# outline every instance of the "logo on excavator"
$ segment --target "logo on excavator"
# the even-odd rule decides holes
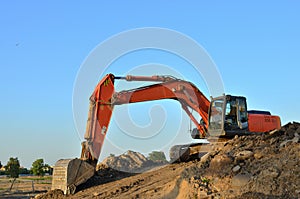
[[[110,83],[110,79],[106,79],[104,83],[104,86],[108,86]]]

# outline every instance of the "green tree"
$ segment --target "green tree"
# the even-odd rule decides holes
[[[160,151],[151,151],[153,152],[149,153],[148,159],[152,160],[153,161],[160,161],[165,162],[167,161],[165,156],[164,152]]]
[[[44,168],[45,168],[44,161],[43,159],[39,159],[35,160],[32,164],[32,168],[31,169],[33,174],[39,176],[44,176],[45,173]]]
[[[115,154],[112,154],[111,152],[110,157],[115,157]]]
[[[0,171],[0,175],[5,175],[5,171],[1,171],[1,170]],[[1,164],[1,160],[0,162],[0,169],[2,168],[4,166]]]
[[[26,168],[20,168],[19,171],[20,174],[29,174],[30,173],[28,169]]]
[[[6,172],[7,170],[8,177],[14,178],[18,178],[19,177],[19,173],[20,165],[19,161],[17,157],[15,158],[11,157],[8,162],[6,166],[5,165]]]
[[[45,163],[44,168],[45,173],[49,173],[47,174],[52,175],[53,173],[53,168],[51,168],[51,166],[47,164],[46,165]]]

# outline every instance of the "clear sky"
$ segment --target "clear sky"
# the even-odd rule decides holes
[[[73,89],[80,66],[96,46],[107,39],[121,32],[137,28],[150,27],[159,27],[175,30],[195,40],[207,51],[217,66],[223,81],[226,93],[247,96],[248,108],[267,110],[281,117],[283,124],[292,121],[299,121],[300,101],[299,67],[300,43],[300,3],[296,1],[184,1],[110,1],[106,3],[99,1],[90,1],[86,3],[76,3],[72,1],[0,1],[0,22],[1,26],[0,39],[0,96],[1,100],[0,107],[0,160],[4,165],[10,157],[18,157],[22,165],[28,167],[38,158],[44,158],[45,162],[52,165],[59,159],[80,157],[81,128],[85,126],[89,96],[82,96],[83,103],[84,120],[75,125],[72,111]],[[144,64],[155,63],[168,66],[164,72],[175,71],[186,79],[194,82],[205,94],[209,95],[203,79],[194,80],[189,64],[172,54],[152,49],[125,55],[113,63],[107,71],[115,74],[128,72],[141,73],[136,67]],[[179,104],[169,101],[131,105],[128,110],[136,124],[146,127],[151,120],[146,109],[156,111],[160,114],[172,115],[172,120],[163,121],[161,136],[167,141],[174,128],[173,121],[183,121],[187,124],[175,132],[182,133],[180,140],[182,143],[187,135],[189,121],[181,111]],[[113,119],[108,134],[108,142],[103,150],[103,156],[113,153],[117,154],[130,149],[138,150],[144,153],[159,149],[165,149],[164,142],[153,140],[140,142],[128,139],[118,132],[118,119]],[[118,149],[112,148],[109,143],[114,143]],[[117,70],[122,64],[126,69]],[[149,75],[152,70],[144,71]],[[90,94],[94,88],[89,88]],[[121,107],[115,111],[121,111]]]

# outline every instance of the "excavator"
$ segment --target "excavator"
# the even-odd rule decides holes
[[[63,190],[65,194],[74,194],[78,185],[82,184],[95,175],[95,170],[108,129],[114,106],[118,105],[141,102],[156,100],[169,99],[177,100],[181,105],[182,109],[186,112],[196,127],[190,132],[193,139],[206,139],[210,142],[215,142],[230,139],[237,135],[250,135],[256,133],[262,133],[281,128],[280,116],[271,115],[269,111],[247,110],[247,105],[246,98],[242,96],[223,95],[209,100],[205,96],[193,83],[170,76],[133,76],[119,77],[112,74],[106,74],[98,84],[91,96],[85,135],[84,136],[85,140],[82,144],[81,159],[62,159],[57,161],[54,167],[52,185],[52,189],[59,189]],[[206,143],[192,143],[194,144],[178,145],[171,147],[170,152],[170,158],[172,162],[186,161],[195,154],[203,153],[202,147]],[[134,89],[115,92],[114,82],[123,80],[131,81],[142,81],[155,82],[152,84]],[[198,121],[191,112],[196,111],[202,119]]]

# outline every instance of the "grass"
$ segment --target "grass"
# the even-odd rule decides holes
[[[52,184],[52,182],[40,182],[37,184]]]
[[[50,176],[46,176],[48,177],[22,177],[19,179],[31,180],[36,181],[51,180],[52,180],[52,177]]]
[[[15,180],[15,183],[17,183],[32,181],[35,183],[40,184],[51,184],[52,178],[51,176],[38,177],[30,176],[29,177],[25,176],[24,177],[20,177]],[[2,182],[12,183],[13,179],[14,178],[2,178],[4,179],[0,179],[0,182],[4,183]]]

